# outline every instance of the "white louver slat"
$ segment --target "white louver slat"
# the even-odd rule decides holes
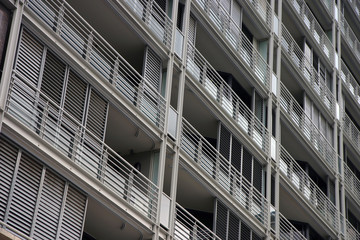
[[[98,138],[103,139],[105,131],[107,114],[108,104],[99,94],[92,89],[91,91],[89,103],[87,116],[86,127],[89,130],[98,137]]]
[[[42,44],[41,44],[25,30],[22,31],[21,40],[18,49],[17,61],[15,69],[20,74],[27,77],[28,81],[36,86],[39,78],[42,59],[43,53],[44,48]]]
[[[8,200],[11,184],[14,172],[17,156],[17,149],[12,146],[5,141],[4,139],[0,139],[0,221],[4,220],[5,212]]]
[[[161,59],[150,47],[146,47],[145,52],[145,61],[143,73],[144,79],[150,83],[156,90],[160,91],[160,86],[162,71],[162,63]]]

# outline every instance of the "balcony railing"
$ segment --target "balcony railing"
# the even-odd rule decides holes
[[[356,240],[360,239],[360,234],[351,223],[347,220],[346,221],[346,239],[349,240]]]
[[[280,222],[280,232],[279,237],[280,235],[280,240],[307,240],[289,221],[280,213],[279,212]]]
[[[203,9],[207,16],[210,20],[216,27],[238,55],[239,58],[254,76],[254,77],[261,86],[265,87],[266,91],[270,89],[270,78],[272,75],[272,71],[267,63],[241,30],[237,23],[236,24],[229,14],[217,0],[196,0],[195,2]]]
[[[347,1],[350,5],[352,10],[353,10],[359,21],[360,21],[360,5],[358,1],[354,0],[347,0]]]
[[[124,159],[75,119],[39,90],[31,85],[28,80],[14,74],[10,85],[6,108],[6,112],[22,123],[29,129],[80,167],[92,177],[136,209],[141,213],[153,221],[155,221],[157,216],[158,189],[147,177],[143,175]]]
[[[345,86],[345,90],[346,88],[355,102],[360,108],[360,87],[356,79],[355,78],[349,70],[345,63],[342,60],[341,64],[341,68],[340,77],[343,82],[343,86]]]
[[[267,200],[255,187],[251,185],[247,179],[242,176],[241,172],[232,166],[230,162],[223,157],[211,144],[184,119],[183,118],[181,133],[181,148],[186,155],[192,160],[208,175],[212,178],[227,192],[232,195],[234,199],[238,201],[241,206],[246,209],[247,213],[255,217],[265,226],[267,225],[268,217],[268,204]]]
[[[180,240],[199,239],[204,239],[221,240],[219,237],[199,221],[183,208],[178,204],[176,204],[175,220],[174,229],[174,239]]]
[[[317,45],[319,49],[321,49],[325,56],[327,57],[331,64],[334,64],[334,51],[333,46],[327,35],[322,28],[307,5],[304,0],[288,0],[290,4],[289,4],[302,22],[304,23],[306,29]]]
[[[282,38],[281,43],[283,50],[285,54],[293,64],[295,68],[299,70],[303,77],[305,84],[307,84],[312,92],[318,97],[320,102],[325,104],[325,106],[334,117],[335,113],[335,98],[330,89],[326,86],[325,81],[320,75],[314,68],[312,63],[306,58],[304,52],[302,51],[284,25],[282,25]]]
[[[145,79],[109,44],[87,23],[65,2],[61,0],[48,1],[40,0],[27,0],[28,9],[32,11],[74,50],[96,71],[106,80],[106,84],[110,83],[113,89],[128,100],[148,118],[152,122],[162,130],[164,126],[165,112],[165,99],[151,86],[149,82]]]
[[[284,113],[284,114],[293,125],[298,132],[302,135],[307,142],[310,147],[316,152],[324,164],[326,165],[336,173],[337,155],[335,150],[320,131],[315,125],[299,104],[294,98],[291,94],[281,82],[281,91],[280,101],[281,109]]]
[[[332,0],[323,0],[321,1],[322,3],[325,7],[327,11],[331,17],[334,16],[334,1]]]
[[[190,44],[188,46],[187,62],[186,64],[187,70],[194,79],[200,83],[204,91],[211,96],[208,98],[213,100],[219,104],[224,112],[234,120],[241,131],[252,138],[256,145],[266,153],[268,153],[269,147],[269,133],[266,127],[262,123],[246,105],[218,73],[201,54],[195,47]]]
[[[345,187],[348,191],[354,198],[359,205],[360,205],[360,181],[350,168],[344,162],[344,177]]]
[[[141,21],[143,21],[146,25],[151,31],[160,41],[164,43],[169,50],[171,46],[172,28],[172,21],[167,15],[159,6],[154,0],[117,0],[119,3],[124,1]]]
[[[293,186],[295,190],[299,192],[320,217],[337,231],[338,229],[338,217],[337,213],[338,211],[336,207],[330,200],[313,181],[309,176],[299,165],[293,158],[285,149],[282,145],[280,148],[280,159],[279,166],[281,175]]]
[[[341,33],[343,37],[342,40],[345,40],[351,50],[351,51],[355,56],[360,63],[360,43],[358,39],[348,23],[345,18],[343,14],[341,14],[340,19],[340,27]]]
[[[255,13],[257,13],[257,17],[269,28],[267,29],[271,29],[271,18],[272,10],[271,6],[268,2],[267,0],[247,0],[248,3]],[[216,0],[218,1],[220,0]]]
[[[344,135],[345,135],[356,150],[360,155],[360,131],[352,121],[348,115],[344,112],[344,123],[343,127]]]

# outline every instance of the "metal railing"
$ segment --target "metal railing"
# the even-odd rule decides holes
[[[194,128],[183,118],[181,130],[181,148],[186,155],[192,160],[207,174],[212,178],[227,192],[236,200],[240,203],[241,207],[245,208],[248,213],[256,218],[265,226],[267,226],[268,217],[268,204],[267,200],[247,179],[242,176],[241,172],[231,165],[231,163],[226,159]]]
[[[160,41],[164,43],[169,50],[171,46],[172,30],[172,21],[164,11],[160,7],[154,0],[122,0],[124,1],[117,0],[117,2],[125,2],[136,16],[145,23],[147,27],[149,28]]]
[[[340,77],[343,83],[343,87],[344,85],[348,91],[350,94],[350,95],[356,104],[360,107],[360,87],[357,81],[348,68],[344,62],[345,61],[341,61],[341,68]]]
[[[232,89],[218,73],[201,54],[194,46],[189,43],[187,56],[186,69],[195,80],[200,83],[204,91],[211,96],[208,98],[215,101],[220,105],[222,110],[235,121],[240,130],[252,138],[256,145],[266,153],[269,151],[269,133],[267,129],[263,124]]]
[[[60,0],[47,1],[41,0],[27,0],[28,9],[32,11],[74,50],[97,72],[106,79],[107,84],[110,83],[113,89],[132,103],[138,109],[151,121],[161,129],[164,127],[166,102],[159,92],[145,79],[104,39],[64,1]]]
[[[304,0],[288,0],[290,5],[299,18],[304,24],[306,29],[315,42],[325,55],[332,64],[334,64],[334,51],[333,46],[327,35],[322,28],[310,9],[307,5]]]
[[[346,163],[344,163],[344,177],[345,187],[354,198],[359,205],[360,205],[360,181],[350,168],[348,167]]]
[[[343,114],[343,130],[344,134],[348,139],[359,154],[360,154],[360,131],[352,121],[345,111]]]
[[[279,237],[280,235],[280,240],[307,240],[288,220],[280,213],[279,212],[280,224],[280,230]]]
[[[204,239],[221,240],[218,236],[209,229],[199,221],[187,211],[178,204],[176,204],[175,216],[174,233],[174,238],[178,240],[200,239]]]
[[[295,68],[299,70],[303,77],[304,81],[309,87],[310,91],[312,91],[318,98],[321,103],[325,104],[325,106],[334,117],[335,115],[335,105],[336,101],[334,96],[330,89],[327,86],[324,79],[320,75],[314,68],[312,62],[306,57],[304,53],[301,49],[283,24],[282,25],[282,38],[281,43],[283,50],[285,54],[293,64]]]
[[[282,82],[280,88],[280,101],[281,109],[284,113],[284,114],[293,125],[298,132],[302,135],[307,142],[310,147],[316,152],[324,164],[326,165],[336,173],[337,155],[335,150],[325,137],[315,125],[300,105],[286,88]]]
[[[41,138],[79,166],[91,176],[120,197],[147,217],[155,222],[157,215],[158,189],[147,177],[143,175],[124,159],[80,123],[39,90],[28,81],[15,73],[11,80],[6,107],[6,112],[22,123]]]
[[[254,77],[260,85],[265,87],[265,89],[270,90],[270,79],[272,76],[272,71],[267,63],[257,50],[252,44],[241,30],[240,26],[236,23],[234,21],[227,11],[223,7],[218,0],[196,0],[195,2],[203,9],[207,16],[210,20],[214,24],[231,46],[238,55],[238,57],[254,76]]]
[[[299,192],[309,204],[314,209],[316,213],[336,231],[338,230],[338,211],[336,207],[326,195],[322,191],[316,184],[285,149],[282,145],[280,148],[280,158],[279,167],[281,175],[293,186],[295,190]]]
[[[351,50],[350,52],[352,52],[358,61],[359,63],[360,61],[360,43],[358,39],[348,23],[345,18],[343,14],[341,14],[340,19],[340,27],[341,33],[343,37],[342,40],[345,40],[346,44],[347,43]]]
[[[346,219],[346,239],[349,240],[356,240],[360,239],[360,234],[350,222]]]
[[[354,0],[350,0],[346,1],[348,2],[353,10],[359,21],[360,21],[360,3],[358,1]]]
[[[271,6],[268,2],[267,0],[247,0],[248,5],[250,6],[257,15],[257,18],[263,22],[268,28],[269,29],[271,29],[271,20],[272,10]]]
[[[323,0],[319,2],[322,2],[323,6],[325,6],[325,8],[331,17],[334,16],[334,1],[332,0]]]

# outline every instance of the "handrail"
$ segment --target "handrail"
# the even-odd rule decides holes
[[[290,5],[298,17],[305,25],[307,30],[318,46],[322,51],[326,57],[327,57],[331,64],[334,64],[334,51],[333,46],[327,35],[322,28],[310,9],[307,5],[304,0],[288,0]]]
[[[351,97],[358,106],[360,109],[360,86],[356,79],[355,78],[346,65],[342,59],[341,61],[341,66],[340,77],[343,83],[343,84],[349,92]]]
[[[99,34],[76,12],[65,1],[61,0],[46,1],[42,0],[28,0],[27,7],[32,11],[73,49],[95,70],[106,79],[106,84],[110,83],[113,89],[128,100],[146,116],[151,121],[161,129],[164,127],[166,101],[156,89],[145,79]]]
[[[239,59],[243,62],[244,66],[248,67],[256,80],[261,86],[264,86],[266,90],[270,90],[270,79],[272,76],[272,72],[268,64],[257,50],[241,30],[237,23],[235,23],[233,19],[229,14],[217,0],[196,0],[195,2],[202,8],[209,18],[214,24],[225,38],[230,44],[233,49],[238,55]]]
[[[259,220],[266,227],[268,219],[268,201],[247,179],[243,177],[240,171],[238,170],[226,159],[193,127],[183,118],[181,130],[181,148],[185,154],[193,160],[207,174],[212,178],[225,190],[235,198],[246,211]]]
[[[336,173],[337,171],[336,167],[337,155],[335,150],[325,137],[315,125],[300,105],[286,88],[284,84],[281,81],[280,90],[280,103],[281,109],[285,114],[285,115],[293,125],[298,132],[305,138],[308,144],[318,155],[324,164],[326,165]]]
[[[176,204],[175,216],[174,233],[174,238],[178,240],[191,239],[203,239],[222,240],[218,236],[198,220],[182,207],[177,203]]]
[[[345,111],[343,114],[343,130],[344,134],[350,141],[356,151],[360,154],[360,131],[347,114]]]
[[[172,40],[172,21],[159,5],[157,4],[155,0],[123,0],[130,8],[136,15],[139,19],[143,21],[147,26],[155,35],[160,41],[162,41],[167,48],[170,49]],[[123,1],[117,0],[118,3]]]
[[[246,105],[241,99],[210,64],[192,44],[188,43],[188,50],[186,66],[188,72],[194,77],[196,81],[199,81],[204,90],[210,95],[209,99],[216,101],[221,106],[225,113],[229,116],[238,124],[240,129],[246,134],[252,138],[256,145],[266,153],[269,151],[269,133],[267,129],[264,125]]]
[[[340,31],[343,37],[342,39],[346,42],[352,51],[349,52],[352,52],[359,63],[360,63],[360,43],[359,39],[358,39],[348,23],[345,18],[343,14],[341,13],[339,25],[340,27]]]
[[[338,211],[336,207],[309,176],[286,150],[283,146],[280,146],[280,170],[281,176],[285,177],[291,185],[293,185],[295,190],[299,192],[310,205],[314,208],[316,213],[328,223],[337,231],[338,227],[338,217],[337,213]]]
[[[344,163],[344,177],[345,187],[354,198],[359,205],[360,205],[360,181],[356,175],[354,173],[347,165],[348,164]]]
[[[248,3],[254,11],[256,14],[258,19],[264,22],[268,29],[271,29],[271,22],[272,24],[271,18],[272,10],[271,6],[268,1],[264,0],[247,0]]]
[[[301,232],[296,229],[279,211],[280,225],[280,230],[279,237],[280,235],[280,240],[307,240],[301,233]]]
[[[92,177],[96,179],[102,184],[120,197],[124,199],[132,206],[151,220],[155,222],[157,215],[158,189],[156,185],[119,155],[89,130],[43,93],[24,78],[14,73],[11,82],[6,107],[6,112],[21,122],[45,141],[59,150],[62,154],[82,168]]]
[[[305,84],[309,86],[310,91],[312,91],[318,98],[320,102],[325,104],[325,106],[334,117],[335,113],[335,97],[331,91],[325,83],[324,79],[322,79],[320,75],[314,68],[312,63],[305,55],[284,25],[282,23],[282,38],[281,43],[283,50],[285,54],[300,72],[302,74]]]

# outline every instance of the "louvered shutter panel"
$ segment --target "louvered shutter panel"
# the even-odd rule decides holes
[[[262,238],[256,234],[255,235],[254,231],[252,231],[252,240],[261,240]]]
[[[15,68],[17,72],[23,76],[30,82],[36,86],[38,82],[40,71],[43,52],[43,46],[24,29],[22,32],[21,38],[18,50],[17,60]]]
[[[250,182],[251,182],[252,168],[252,156],[244,147],[243,150],[243,154],[242,171],[242,175]]]
[[[264,101],[259,94],[255,92],[255,114],[260,121],[260,122],[265,123],[264,110]]]
[[[241,170],[241,163],[242,147],[241,143],[236,139],[233,136],[232,141],[232,147],[231,152],[232,150],[231,157],[231,163],[233,167],[239,171]]]
[[[226,239],[227,231],[228,215],[228,211],[225,205],[221,203],[221,202],[217,200],[216,203],[217,203],[216,214],[216,235],[220,237],[222,239]]]
[[[262,168],[261,164],[255,159],[254,158],[253,165],[253,184],[256,189],[261,192],[262,190],[262,178],[263,180]]]
[[[31,228],[34,215],[34,210],[38,193],[40,181],[42,170],[42,166],[35,162],[23,153],[21,159],[13,193],[10,205],[9,215],[7,221],[8,224],[16,229],[25,235],[29,235]]]
[[[240,239],[243,240],[251,240],[251,230],[247,225],[242,222],[241,225],[241,235]]]
[[[35,222],[34,234],[33,239],[43,239],[45,240],[50,239],[56,239],[57,230],[59,225],[59,220],[65,185],[65,181],[61,180],[59,177],[49,170],[46,170],[46,174],[44,179],[42,191],[41,193],[39,207]]]
[[[2,221],[4,220],[5,212],[8,201],[9,194],[14,172],[17,156],[18,150],[14,147],[12,146],[3,139],[0,139],[0,220]]]
[[[81,123],[82,122],[84,107],[85,109],[85,103],[87,87],[87,84],[71,70],[70,69],[69,74],[68,81],[66,91],[64,107],[65,111],[69,113],[77,120]]]
[[[238,217],[236,215],[231,212],[230,211],[229,220],[228,237],[227,239],[230,240],[237,240],[239,239],[240,221]]]
[[[230,156],[230,140],[231,136],[229,131],[222,125],[221,124],[220,137],[220,143],[219,150],[222,156],[229,160]]]
[[[188,38],[189,42],[193,45],[195,45],[196,37],[196,22],[195,18],[191,15],[190,14],[189,25]]]
[[[143,74],[145,80],[151,84],[155,89],[159,91],[160,89],[160,84],[162,72],[162,63],[161,59],[150,47],[146,47],[145,52],[145,62]]]
[[[96,136],[101,139],[103,139],[105,130],[107,113],[108,103],[96,92],[92,89],[91,91],[88,109],[87,117],[86,128],[90,131]]]
[[[82,234],[82,228],[85,215],[87,198],[81,193],[73,187],[69,185],[67,193],[65,207],[63,215],[59,237],[61,239],[67,240],[70,239],[80,239]]]
[[[41,87],[41,91],[47,95],[50,99],[54,101],[58,104],[62,103],[61,102],[63,87],[66,65],[56,56],[51,52],[47,51],[44,70],[42,80]]]

